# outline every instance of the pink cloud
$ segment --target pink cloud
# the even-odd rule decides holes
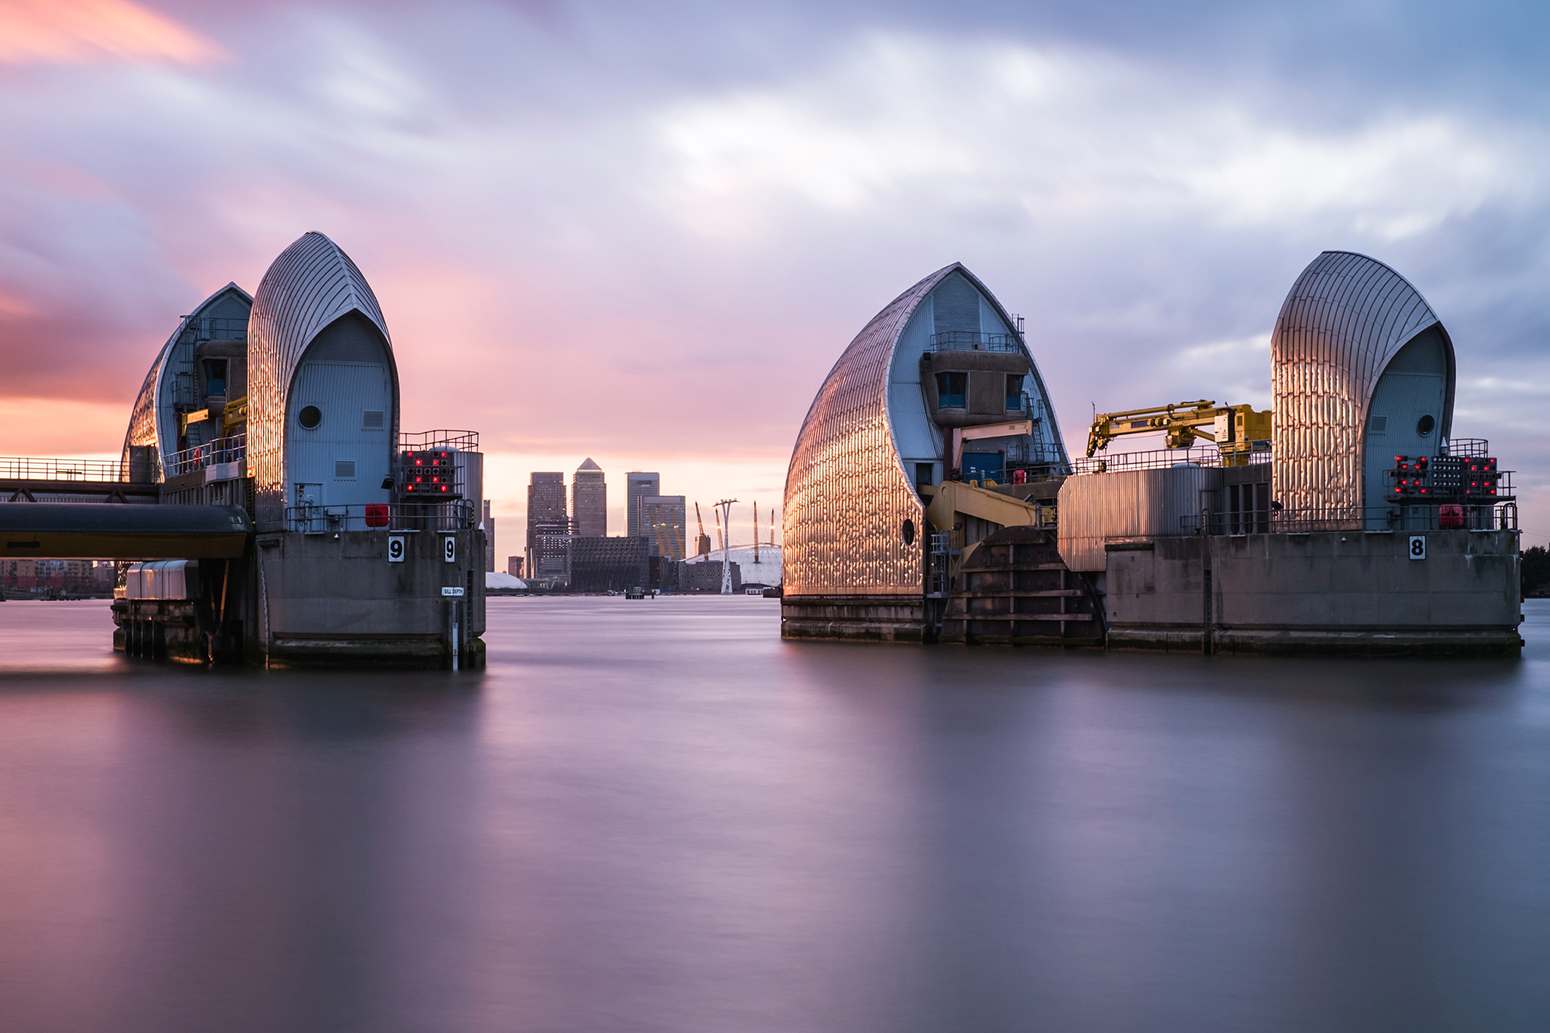
[[[113,60],[141,63],[199,64],[231,58],[229,54],[217,44],[166,17],[127,0],[0,0],[0,62],[16,64],[85,64]]]

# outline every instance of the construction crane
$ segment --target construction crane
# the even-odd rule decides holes
[[[1107,446],[1115,437],[1163,432],[1167,449],[1187,449],[1198,439],[1216,443],[1226,465],[1247,465],[1249,453],[1266,449],[1272,434],[1273,414],[1271,410],[1256,412],[1250,405],[1218,406],[1213,400],[1201,400],[1113,413],[1096,414],[1090,427],[1086,454],[1090,457]]]
[[[704,530],[700,509],[697,500],[695,506],[698,531],[698,536],[696,540],[696,555],[701,555],[708,554],[709,548],[709,540]]]

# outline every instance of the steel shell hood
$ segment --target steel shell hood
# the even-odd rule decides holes
[[[815,398],[799,432],[788,471],[783,508],[783,580],[786,594],[919,594],[923,583],[923,552],[919,541],[907,545],[900,530],[907,519],[918,529],[924,527],[924,508],[911,484],[894,445],[887,406],[889,364],[898,339],[918,305],[943,278],[960,266],[953,264],[929,275],[894,299],[863,328],[837,360]]]
[[[1296,280],[1281,309],[1272,337],[1272,383],[1275,430],[1273,441],[1273,483],[1276,498],[1286,510],[1321,511],[1332,518],[1355,519],[1362,504],[1362,454],[1365,424],[1378,379],[1401,348],[1431,327],[1438,327],[1446,351],[1446,401],[1440,422],[1442,438],[1450,435],[1454,380],[1453,347],[1432,308],[1406,279],[1382,262],[1351,252],[1327,251],[1319,255]]]
[[[393,399],[390,440],[398,440],[398,381],[392,358],[390,337],[375,294],[354,262],[325,234],[309,231],[282,252],[267,270],[255,294],[248,333],[249,421],[249,459],[254,477],[260,526],[269,526],[283,517],[285,503],[284,438],[287,404],[296,373],[309,346],[330,325],[352,312],[360,314],[380,332],[392,378]]]
[[[151,471],[153,480],[160,481],[167,457],[173,450],[170,442],[164,439],[164,431],[159,414],[166,403],[162,387],[173,350],[185,333],[226,294],[234,293],[250,306],[254,298],[232,281],[213,293],[182,319],[155,358],[133,405],[122,453],[126,471],[129,463],[131,446],[153,446],[156,459],[155,469]]]

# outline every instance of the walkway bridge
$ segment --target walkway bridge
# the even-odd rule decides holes
[[[248,513],[238,506],[160,505],[160,486],[156,482],[131,480],[128,465],[118,461],[0,456],[0,558],[135,560],[174,559],[233,559],[243,557],[254,530]]]
[[[156,504],[159,500],[159,485],[149,478],[133,480],[127,463],[117,460],[101,460],[22,457],[0,457],[0,501],[36,503],[87,503],[100,502]]]

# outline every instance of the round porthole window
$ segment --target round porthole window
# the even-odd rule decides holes
[[[1419,420],[1417,426],[1417,434],[1423,437],[1429,435],[1435,426],[1435,419],[1430,415],[1424,415]]]
[[[911,545],[915,539],[916,530],[912,519],[907,519],[903,521],[902,532],[903,540],[906,545]]]
[[[313,429],[320,425],[321,419],[321,412],[319,408],[309,404],[301,409],[298,416],[299,424],[306,429]]]

